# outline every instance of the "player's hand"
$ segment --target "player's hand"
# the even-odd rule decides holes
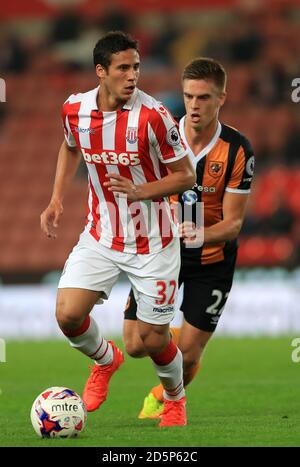
[[[194,223],[190,221],[186,221],[179,225],[179,235],[183,238],[183,242],[187,248],[198,248],[202,246],[204,242],[204,228],[197,228],[195,224],[196,223]]]
[[[57,237],[56,230],[58,226],[60,218],[63,212],[63,207],[60,201],[51,201],[47,208],[43,211],[40,217],[41,229],[45,234],[49,238],[56,239]]]
[[[133,182],[127,178],[115,173],[107,173],[106,176],[108,180],[102,184],[107,187],[109,191],[112,191],[117,194],[124,195],[131,201],[136,201],[140,200],[140,190],[139,186],[133,184]]]

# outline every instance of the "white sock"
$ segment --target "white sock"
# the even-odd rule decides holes
[[[182,398],[185,394],[183,383],[183,381],[182,352],[177,348],[177,352],[175,356],[169,364],[159,365],[153,361],[154,366],[164,388],[163,395],[165,399],[170,400],[178,400]]]
[[[101,365],[107,365],[113,362],[113,349],[110,343],[104,339],[96,322],[92,317],[88,317],[89,321],[89,326],[84,332],[79,335],[73,336],[67,335],[70,345],[94,360],[96,364]]]

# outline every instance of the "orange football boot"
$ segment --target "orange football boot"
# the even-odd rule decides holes
[[[161,416],[161,420],[159,425],[160,427],[177,426],[184,426],[187,424],[186,409],[186,398],[185,396],[178,400],[168,400],[164,399],[164,409]]]
[[[112,376],[124,361],[124,356],[122,351],[117,347],[115,345],[113,341],[107,341],[112,345],[113,351],[113,360],[111,364],[105,365],[99,365],[95,363],[94,367],[90,367],[92,371],[86,383],[83,394],[82,399],[85,405],[88,412],[98,409],[101,404],[106,400],[108,389],[109,382]]]

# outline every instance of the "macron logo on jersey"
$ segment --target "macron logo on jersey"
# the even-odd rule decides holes
[[[75,130],[78,133],[84,133],[95,134],[95,129],[91,128],[88,128],[76,127]]]
[[[86,163],[92,163],[110,165],[136,166],[140,164],[140,159],[138,154],[134,153],[111,151],[102,151],[101,154],[94,153],[90,153],[83,149],[82,150],[83,157]]]

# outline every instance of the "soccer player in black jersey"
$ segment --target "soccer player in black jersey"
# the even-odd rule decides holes
[[[177,202],[182,213],[185,204],[192,207],[192,219],[181,218],[180,230],[181,236],[181,269],[179,279],[179,285],[183,284],[184,288],[182,305],[183,321],[181,329],[172,329],[173,338],[183,354],[183,363],[184,385],[187,386],[195,376],[199,368],[204,349],[216,328],[231,289],[237,254],[237,238],[243,223],[254,169],[254,155],[250,144],[246,137],[237,130],[219,121],[219,111],[226,99],[226,72],[221,64],[210,58],[196,58],[185,67],[182,77],[183,94],[186,112],[179,125],[181,136],[188,149],[189,156],[197,174],[197,180],[192,190],[187,190],[170,201]],[[124,332],[124,340],[127,353],[134,357],[141,357],[146,354],[142,342],[134,331],[136,324],[136,302],[137,298],[131,290],[125,311]],[[156,418],[161,415],[163,408],[163,389],[160,385],[153,388],[145,400],[138,418]],[[204,227],[196,225],[196,211],[204,205]],[[167,299],[162,289],[162,300]]]

